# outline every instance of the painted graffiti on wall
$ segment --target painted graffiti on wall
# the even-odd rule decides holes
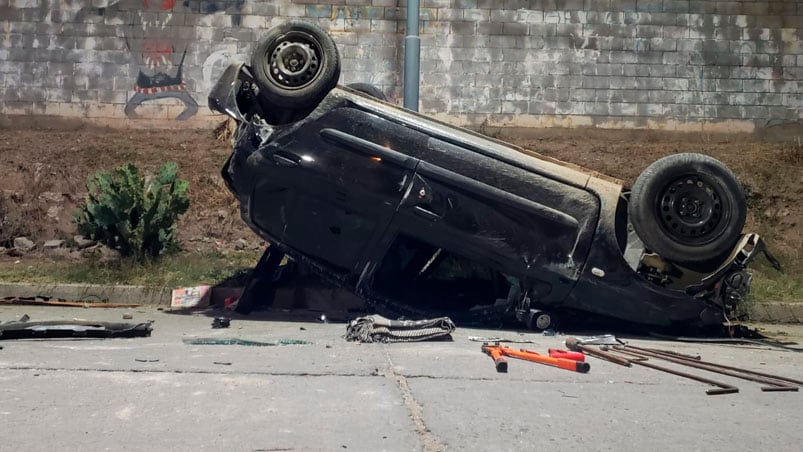
[[[201,87],[203,91],[210,91],[213,87],[217,79],[223,72],[229,63],[235,60],[243,61],[245,59],[238,54],[238,49],[237,40],[233,38],[224,38],[224,40],[214,46],[214,50],[207,56],[202,65],[202,85]]]
[[[89,8],[109,22],[120,25],[125,44],[132,57],[132,62],[137,68],[137,74],[133,84],[133,94],[127,99],[124,109],[125,116],[134,119],[148,117],[137,110],[143,105],[167,99],[175,99],[184,107],[175,119],[179,120],[189,119],[198,113],[199,106],[186,83],[185,63],[192,46],[197,41],[195,29],[202,16],[226,12],[231,26],[239,25],[239,14],[246,1],[222,1],[132,0],[112,0],[100,7]]]
[[[194,11],[190,2],[177,3],[176,0],[124,0],[101,12],[105,15],[119,14],[131,21],[124,27],[124,38],[138,68],[138,72],[134,85],[134,94],[127,100],[124,111],[128,118],[141,118],[137,110],[143,104],[166,99],[175,99],[183,104],[183,109],[175,119],[185,120],[198,113],[198,103],[188,90],[185,82],[184,66],[188,51],[194,39],[194,26],[201,11]],[[206,11],[213,14],[220,8],[212,1],[204,5]],[[234,7],[241,7],[243,2],[235,2]]]
[[[135,93],[128,100],[124,110],[127,117],[138,119],[137,108],[144,103],[161,99],[174,98],[183,103],[184,109],[175,119],[185,120],[195,115],[198,110],[198,103],[187,90],[183,77],[183,68],[190,40],[172,37],[167,26],[183,16],[173,15],[173,11],[176,7],[175,0],[141,0],[141,8],[132,15],[135,19],[129,28],[129,33],[126,37],[127,46],[136,59],[139,69],[135,84]]]

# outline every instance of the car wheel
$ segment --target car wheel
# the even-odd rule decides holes
[[[633,186],[629,206],[629,215],[636,232],[648,248],[665,258],[703,271],[719,264],[721,259],[732,249],[742,232],[746,217],[746,202],[743,190],[735,176],[724,164],[713,158],[701,154],[683,153],[665,157],[653,163],[638,177]]]
[[[538,331],[540,332],[549,329],[553,328],[555,322],[551,314],[543,311],[531,310],[527,319],[526,324],[528,329]]]
[[[376,98],[383,101],[387,101],[387,99],[383,92],[375,86],[371,84],[365,83],[354,83],[346,86],[352,89],[363,93]]]
[[[337,83],[340,75],[340,62],[337,48],[331,36],[318,26],[311,23],[300,21],[291,21],[272,28],[260,39],[251,56],[251,67],[261,99],[271,106],[300,110],[310,107],[321,101]]]

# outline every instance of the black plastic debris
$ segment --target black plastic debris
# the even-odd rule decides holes
[[[80,338],[144,337],[150,336],[152,329],[152,322],[146,322],[137,324],[93,321],[64,320],[56,321],[39,321],[35,322],[23,321],[15,321],[0,323],[0,340],[29,339]]]
[[[442,340],[451,340],[450,334],[456,329],[455,325],[449,317],[443,317],[421,320],[391,320],[378,315],[370,315],[352,320],[347,327],[346,339],[350,341],[391,343],[389,342],[411,342],[437,339]]]
[[[212,328],[228,328],[230,325],[230,319],[225,317],[215,317],[213,320],[212,324]]]

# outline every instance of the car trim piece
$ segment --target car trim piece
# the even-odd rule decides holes
[[[232,63],[226,68],[216,84],[213,87],[208,96],[208,105],[211,110],[221,113],[237,121],[246,121],[245,115],[242,113],[237,101],[237,94],[241,84],[240,75],[244,67],[244,63]]]
[[[325,140],[349,147],[355,150],[377,158],[383,159],[409,170],[415,170],[419,162],[419,160],[392,149],[388,148],[339,130],[330,128],[323,128],[319,133]]]
[[[480,193],[494,200],[505,204],[517,206],[525,206],[539,213],[539,215],[575,229],[579,229],[579,223],[575,218],[560,211],[497,188],[426,162],[421,162],[418,167],[417,173],[426,176],[433,176],[438,179],[452,182],[475,192]]]
[[[337,94],[360,106],[361,108],[382,118],[397,123],[404,123],[407,127],[453,145],[462,147],[466,150],[486,156],[578,188],[585,189],[591,177],[603,179],[596,174],[589,174],[588,170],[572,167],[564,162],[559,162],[545,156],[540,155],[534,156],[533,152],[506,144],[471,131],[458,128],[408,110],[400,111],[389,111],[385,109],[377,108],[377,104],[371,99],[340,90]],[[435,125],[441,125],[454,130],[450,133],[438,129]],[[529,159],[535,159],[539,164],[548,166],[548,169],[532,163]],[[482,141],[481,145],[475,141]]]

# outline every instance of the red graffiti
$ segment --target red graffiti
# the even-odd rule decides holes
[[[160,5],[153,5],[164,11],[171,10],[175,7],[175,0],[157,0],[153,3],[157,3],[160,1]],[[149,8],[152,0],[143,0],[145,8]]]
[[[172,63],[173,47],[170,41],[165,39],[152,39],[154,38],[145,40],[142,51],[144,65],[150,69],[163,68],[170,66]]]
[[[153,58],[159,58],[162,56],[171,57],[173,52],[173,47],[169,40],[163,39],[147,39],[143,44],[143,55]]]

